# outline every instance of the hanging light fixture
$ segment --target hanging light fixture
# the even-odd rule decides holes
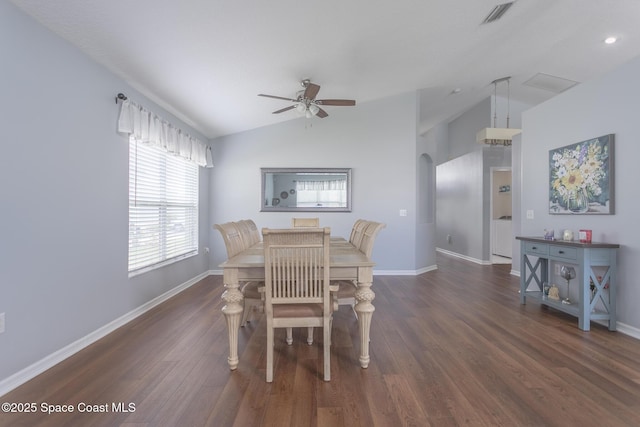
[[[479,131],[476,136],[476,142],[491,145],[497,145],[510,146],[514,135],[521,133],[521,129],[513,129],[509,128],[510,90],[510,77],[505,77],[492,81],[494,87],[494,107],[493,128],[485,128]],[[497,128],[497,84],[503,82],[507,82],[507,105],[506,128]]]

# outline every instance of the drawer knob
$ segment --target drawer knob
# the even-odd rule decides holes
[[[533,245],[532,249],[535,250],[538,248],[534,246]]]
[[[559,249],[559,254],[564,254],[564,251],[560,250]]]

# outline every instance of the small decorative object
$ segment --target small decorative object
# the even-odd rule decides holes
[[[613,175],[614,134],[610,134],[549,151],[549,214],[614,214],[614,198]]]
[[[550,287],[547,282],[544,282],[543,285],[543,295],[546,297],[550,296],[549,295]]]
[[[579,230],[579,241],[582,243],[591,243],[592,239],[592,230],[591,230],[581,229],[583,230]]]
[[[563,240],[568,241],[572,241],[573,239],[573,231],[569,229],[565,229],[563,233]]]
[[[289,194],[286,191],[282,191],[280,195],[282,199],[287,199]]]
[[[564,304],[571,304],[571,300],[569,298],[569,290],[570,280],[576,277],[576,272],[574,267],[563,265],[560,270],[560,276],[563,278],[567,281],[567,297],[561,302]]]
[[[554,229],[545,229],[544,232],[544,239],[547,240],[555,240]]]
[[[559,292],[559,288],[557,286],[553,285],[549,288],[549,292],[548,297],[549,299],[557,301],[560,300]]]
[[[289,192],[291,195],[295,194],[296,192],[296,190],[294,189],[290,189]]]

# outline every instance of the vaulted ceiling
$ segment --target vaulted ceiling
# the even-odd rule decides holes
[[[494,93],[492,81],[510,75],[511,99],[535,105],[557,94],[561,87],[551,87],[566,80],[580,83],[593,79],[640,54],[640,0],[517,0],[498,21],[482,24],[486,17],[502,0],[269,0],[53,0],[10,0],[47,27],[75,45],[145,95],[211,138],[297,118],[294,109],[277,115],[271,112],[290,105],[284,100],[256,97],[261,93],[295,98],[302,79],[308,78],[322,86],[318,98],[349,98],[361,103],[417,90],[420,94],[420,133],[439,122],[457,115]],[[331,116],[348,107],[326,107],[329,118],[310,120],[331,120]],[[609,46],[602,41],[612,35],[619,39]]]

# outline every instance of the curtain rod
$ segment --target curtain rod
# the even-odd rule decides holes
[[[128,99],[126,95],[122,93],[118,93],[115,99],[115,103],[117,104],[119,99],[123,101]]]

